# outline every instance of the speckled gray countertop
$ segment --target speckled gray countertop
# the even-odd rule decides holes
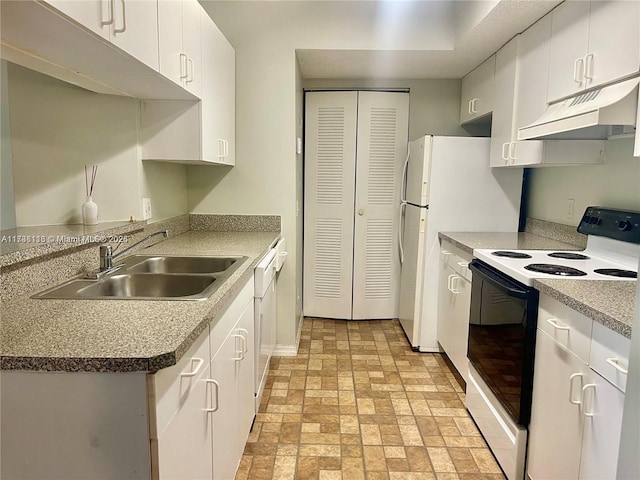
[[[439,232],[439,238],[447,240],[468,253],[472,254],[474,249],[486,248],[505,249],[518,249],[563,250],[580,250],[582,249],[574,245],[558,241],[526,232],[519,233],[515,232],[511,233],[507,232],[503,233],[484,232]]]
[[[200,334],[229,304],[251,276],[254,266],[281,235],[277,232],[219,232],[190,231],[147,248],[144,253],[204,255],[243,255],[249,257],[209,299],[202,301],[73,300],[54,300],[32,299],[27,296],[20,296],[2,303],[2,321],[0,327],[0,367],[5,370],[96,371],[107,372],[152,371],[175,364]]]
[[[633,321],[636,283],[632,281],[611,281],[559,279],[547,280],[534,280],[534,286],[542,293],[547,294],[564,304],[630,339]],[[450,242],[465,251],[472,254],[474,249],[486,248],[503,249],[583,250],[577,246],[529,233],[440,232],[439,238]]]
[[[570,279],[550,280],[534,280],[534,287],[542,293],[546,294],[588,317],[602,324],[625,337],[630,338],[633,323],[636,289],[636,282],[632,281],[603,280],[574,280]]]

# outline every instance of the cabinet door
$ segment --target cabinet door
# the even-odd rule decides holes
[[[158,437],[158,475],[160,480],[168,480],[191,479],[198,480],[211,479],[213,470],[211,446],[212,438],[211,413],[206,410],[211,407],[212,397],[211,386],[206,382],[209,378],[209,365],[206,366],[201,374],[196,380],[187,395],[183,397],[182,403],[167,427]]]
[[[353,256],[353,319],[369,319],[398,318],[398,288],[400,277],[400,264],[398,250],[398,202],[403,164],[407,153],[409,106],[409,95],[405,93],[373,92],[358,92],[358,110],[355,209]]]
[[[579,405],[570,402],[579,401],[582,387],[587,384],[589,373],[588,366],[577,357],[562,348],[545,333],[538,329],[536,342],[532,408],[527,468],[531,480],[562,480],[578,478],[582,442],[583,420]]]
[[[495,55],[493,55],[462,79],[460,124],[462,124],[491,113],[493,106],[493,87],[495,64]]]
[[[46,3],[52,6],[59,11],[79,24],[106,39],[109,40],[114,19],[111,0],[47,0]]]
[[[226,338],[211,361],[211,379],[216,383],[210,383],[210,387],[213,398],[212,408],[217,410],[211,414],[213,437],[213,478],[223,480],[234,478],[241,455],[238,455],[239,432],[238,425],[238,381],[239,365],[238,361],[239,355],[238,340],[233,330]]]
[[[520,35],[517,54],[517,82],[515,104],[515,116],[514,125],[515,129],[529,125],[538,119],[547,110],[547,85],[549,77],[549,64],[552,14],[548,14]]]
[[[158,48],[158,23],[157,18],[158,8],[157,1],[114,0],[114,21],[111,32],[111,42],[138,60],[157,71],[159,67]]]
[[[551,103],[563,98],[574,94],[585,88],[583,69],[588,46],[589,32],[589,15],[590,5],[589,1],[567,0],[552,11],[552,27],[547,98],[547,102]]]
[[[201,93],[202,71],[202,48],[201,25],[201,14],[206,15],[206,13],[201,11],[202,9],[197,0],[183,0],[182,5],[182,30],[183,52],[186,56],[186,67],[184,83],[185,88],[195,95],[199,97]]]
[[[304,277],[303,290],[305,315],[347,319],[351,317],[353,245],[353,230],[355,182],[356,131],[358,92],[311,92],[306,94],[305,133],[305,200],[304,233],[306,247],[304,251]]]
[[[230,165],[235,165],[235,52],[233,48],[204,10],[201,10],[201,30],[202,40],[201,61],[202,67],[201,76],[202,154],[202,158],[208,161]]]
[[[589,32],[589,48],[586,69],[587,87],[601,85],[638,72],[640,57],[640,40],[639,36],[640,24],[640,1],[591,1]]]
[[[579,479],[599,480],[616,478],[616,473],[624,404],[624,393],[615,387],[599,375],[592,371],[589,383],[594,387],[586,387],[583,395],[584,428]]]
[[[464,380],[468,382],[468,366],[467,353],[469,312],[471,293],[470,282],[459,275],[450,267],[441,262],[439,293],[438,324],[438,341]]]
[[[517,68],[516,55],[518,50],[519,36],[517,36],[496,53],[494,83],[493,110],[492,120],[490,164],[492,167],[508,165],[513,154],[512,141],[515,141],[514,128],[514,112],[516,92],[516,80]]]
[[[253,302],[247,305],[238,322],[236,331],[242,338],[240,348],[241,355],[238,356],[242,359],[237,361],[238,365],[238,408],[239,422],[238,427],[239,455],[241,455],[255,416],[255,405],[254,394],[255,374],[254,376],[255,358],[254,313]]]
[[[183,52],[183,42],[182,38],[183,26],[183,13],[182,0],[159,0],[158,5],[159,56],[159,72],[177,84],[182,84],[186,66],[186,59],[182,56]]]

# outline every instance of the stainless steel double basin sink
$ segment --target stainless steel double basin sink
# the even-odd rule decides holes
[[[203,300],[209,298],[213,293],[247,258],[243,256],[178,256],[156,255],[131,255],[125,261],[97,279],[78,277],[33,296],[40,299],[113,299],[160,300]]]

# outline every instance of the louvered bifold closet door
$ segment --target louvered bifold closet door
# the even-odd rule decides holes
[[[353,282],[353,319],[397,318],[400,271],[398,248],[399,199],[402,168],[407,153],[409,106],[409,93],[360,92],[358,108],[356,187]]]
[[[305,135],[305,205],[304,228],[304,271],[303,304],[305,316],[317,316],[347,319],[351,318],[352,298],[353,234],[357,106],[357,92],[310,92],[306,94]]]

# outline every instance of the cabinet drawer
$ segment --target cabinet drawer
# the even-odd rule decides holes
[[[249,303],[253,301],[254,291],[254,277],[253,274],[238,294],[236,298],[226,311],[222,312],[210,325],[210,346],[211,358],[215,357],[216,354],[220,348]]]
[[[156,431],[158,435],[165,429],[179,408],[186,400],[202,371],[208,368],[210,358],[209,347],[209,333],[206,329],[191,347],[179,361],[176,365],[160,370],[152,376],[154,384],[155,400]]]
[[[589,363],[592,369],[597,372],[614,385],[624,392],[626,385],[628,364],[630,345],[630,340],[597,322],[593,322],[593,327]]]
[[[586,363],[589,363],[589,355],[591,343],[591,334],[593,321],[578,312],[546,295],[541,295],[539,303],[538,324],[538,328],[546,333],[553,338],[556,342],[569,351],[573,353]]]
[[[447,241],[443,240],[441,244],[441,260],[444,264],[449,266],[458,274],[470,280],[471,278],[471,273],[468,266],[472,259],[472,255],[464,251],[458,247]]]

